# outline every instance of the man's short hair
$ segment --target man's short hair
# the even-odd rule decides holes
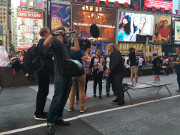
[[[60,27],[57,28],[56,31],[58,30],[62,30],[65,31],[65,28],[60,26]],[[65,38],[66,34],[65,34],[61,36],[65,37],[63,38]]]
[[[129,47],[129,52],[131,52],[135,49],[132,47],[130,49]]]
[[[114,49],[115,47],[114,43],[109,43],[108,46],[112,46]]]
[[[45,28],[41,28],[40,32],[40,36],[43,37],[44,35],[45,32],[46,34],[49,29],[48,27],[43,27]]]

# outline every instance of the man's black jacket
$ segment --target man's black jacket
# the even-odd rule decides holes
[[[111,53],[110,58],[110,70],[112,74],[119,73],[125,72],[124,71],[124,64],[121,54],[118,50],[114,49],[115,50]]]

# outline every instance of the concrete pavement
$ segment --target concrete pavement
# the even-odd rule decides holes
[[[115,97],[111,95],[108,99],[105,95],[105,83],[103,83],[103,98],[101,99],[96,98],[92,97],[93,95],[93,83],[91,80],[88,84],[88,91],[87,95],[91,98],[88,100],[86,100],[86,105],[88,109],[85,114],[80,114],[78,104],[75,105],[75,111],[70,113],[68,111],[67,113],[68,105],[66,105],[64,116],[65,119],[70,118],[71,126],[67,127],[56,127],[56,134],[67,135],[102,135],[100,134],[109,135],[162,135],[175,135],[179,134],[180,129],[177,127],[180,123],[180,118],[179,120],[180,112],[180,95],[175,91],[178,88],[175,74],[172,74],[168,76],[161,76],[161,81],[170,81],[174,84],[168,86],[174,98],[169,98],[168,90],[162,89],[159,94],[160,95],[156,95],[157,89],[151,89],[131,90],[129,91],[133,99],[134,106],[131,106],[128,96],[125,93],[126,106],[118,108],[113,104],[111,102]],[[4,89],[0,97],[0,135],[10,132],[8,133],[15,135],[46,135],[46,126],[45,121],[34,121],[33,116],[35,106],[35,102],[37,91],[37,86],[30,86],[28,87],[8,88]],[[45,109],[47,112],[53,95],[53,85],[50,85],[50,92]],[[152,81],[154,76],[141,76],[139,79],[140,82]],[[125,78],[123,82],[129,82],[130,78]],[[42,123],[42,126],[35,128],[33,127]],[[21,131],[17,133],[17,129],[21,129]],[[158,100],[164,98],[166,99],[161,101]],[[30,129],[24,129],[28,127]]]

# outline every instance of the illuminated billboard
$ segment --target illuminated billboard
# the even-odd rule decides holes
[[[152,8],[153,6],[157,8],[156,9],[164,8],[166,10],[171,10],[172,12],[173,5],[172,0],[144,0],[144,5],[148,8]]]
[[[180,21],[175,21],[175,41],[180,41]]]
[[[108,42],[114,42],[115,40],[115,36],[116,18],[116,10],[93,6],[77,5],[72,5],[72,12],[73,12],[72,16],[73,30],[82,31],[83,36],[91,40],[99,40],[99,42],[105,41]],[[92,38],[89,30],[90,30],[90,28],[91,24],[95,24],[98,26],[100,33],[100,35],[98,39],[94,39]]]
[[[156,15],[156,22],[155,29],[154,40],[155,44],[168,44],[170,43],[170,39],[171,25],[171,18],[170,16],[166,16]]]
[[[61,26],[65,28],[67,32],[68,31],[71,29],[71,7],[70,5],[58,4],[52,3],[51,6],[51,29],[53,30]]]
[[[37,44],[40,38],[39,32],[40,30],[43,26],[43,13],[38,11],[33,11],[21,10],[17,10],[17,44],[18,50],[26,50],[32,46],[33,44]]]
[[[109,0],[107,1],[111,2],[115,3],[113,2],[117,1],[121,4],[122,4],[126,3],[131,4],[131,0]],[[100,0],[98,1],[102,1],[106,2],[106,0]]]
[[[153,34],[154,21],[154,17],[153,15],[141,14],[132,13],[124,12],[120,12],[119,23],[118,37],[118,41],[136,41],[136,36],[139,35],[148,35],[152,36]]]

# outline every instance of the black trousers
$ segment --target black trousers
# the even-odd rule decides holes
[[[103,72],[99,72],[95,71],[93,73],[94,84],[93,87],[94,91],[94,95],[96,95],[96,89],[98,83],[99,86],[99,95],[102,95],[102,84]]]
[[[50,75],[47,73],[40,71],[38,73],[37,71],[38,81],[38,91],[36,101],[36,108],[35,115],[41,115],[44,111],[44,109],[46,102],[47,97],[49,93],[49,87]]]
[[[86,80],[85,91],[85,95],[87,92],[87,85],[89,80],[91,76],[87,74],[86,75]]]
[[[124,102],[124,97],[123,84],[122,86],[123,80],[123,73],[116,73],[114,74],[113,75],[113,81],[115,89],[117,93],[117,100],[120,102]]]

